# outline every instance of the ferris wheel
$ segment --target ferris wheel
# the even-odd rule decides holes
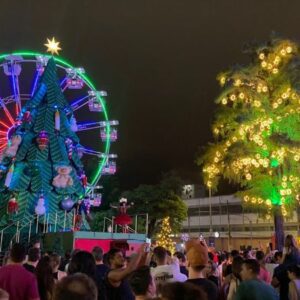
[[[76,132],[80,139],[80,149],[77,149],[82,156],[83,163],[87,165],[92,161],[94,171],[89,178],[87,193],[93,194],[102,175],[113,175],[116,171],[116,161],[117,155],[110,153],[111,144],[117,140],[118,136],[117,126],[119,122],[115,120],[110,120],[108,114],[104,99],[107,95],[106,91],[98,90],[87,75],[83,67],[75,67],[62,58],[54,57],[60,82],[61,89],[72,108],[74,117],[71,121],[72,130]],[[34,52],[17,52],[9,54],[4,54],[0,55],[0,153],[5,149],[9,140],[18,124],[18,116],[24,105],[33,95],[36,90],[39,79],[43,73],[48,61],[51,56]]]

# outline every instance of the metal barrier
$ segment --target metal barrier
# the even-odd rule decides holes
[[[21,236],[21,232],[25,233],[25,239],[28,244],[31,239],[31,237],[40,233],[56,232],[60,231],[73,230],[75,226],[75,213],[69,213],[68,215],[66,211],[61,218],[57,212],[43,215],[44,216],[35,215],[31,218],[25,217],[21,220],[15,221],[8,225],[0,231],[0,252],[3,252],[4,237],[6,233],[10,233],[13,231],[9,244],[12,245],[13,242],[20,242]],[[145,229],[143,233],[148,234],[148,214],[139,214],[134,216],[134,228],[128,226],[127,229],[130,233],[138,233],[138,218],[145,218]],[[111,233],[118,232],[122,227],[122,226],[114,224],[114,217],[110,218],[104,217],[103,228],[103,232],[107,232],[110,225],[111,227]]]

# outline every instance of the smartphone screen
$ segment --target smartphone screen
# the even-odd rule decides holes
[[[145,247],[145,252],[150,252],[151,243],[151,239],[147,238],[146,239],[146,243],[148,244],[146,248]]]

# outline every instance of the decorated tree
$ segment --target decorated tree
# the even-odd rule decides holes
[[[159,233],[157,235],[157,240],[156,242],[157,246],[161,246],[168,250],[173,254],[175,251],[174,243],[171,238],[170,235],[171,235],[171,231],[170,222],[169,223],[170,218],[169,217],[165,217],[167,218],[164,218],[161,225],[161,229]]]
[[[30,220],[34,214],[40,216],[46,215],[50,216],[49,223],[54,222],[54,215],[64,216],[65,211],[71,210],[75,202],[84,196],[86,179],[80,157],[76,150],[79,143],[79,138],[71,129],[70,123],[72,116],[72,110],[61,90],[56,71],[56,65],[52,57],[48,63],[40,79],[35,93],[23,108],[19,116],[17,124],[10,134],[8,146],[2,154],[0,168],[1,172],[0,187],[0,225],[4,226],[10,220]]]
[[[253,59],[249,65],[244,67],[236,67],[219,75],[218,77],[222,90],[216,101],[218,107],[213,125],[213,130],[215,142],[209,145],[204,155],[198,159],[198,163],[203,165],[203,174],[206,185],[212,191],[216,190],[221,178],[225,178],[231,182],[239,185],[241,189],[237,194],[243,201],[244,205],[258,211],[267,218],[275,215],[275,233],[277,248],[282,249],[284,236],[283,229],[283,221],[286,216],[293,213],[300,201],[300,129],[300,63],[297,45],[293,41],[274,39],[265,45],[252,48],[251,54]]]

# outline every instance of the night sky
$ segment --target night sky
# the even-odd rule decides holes
[[[215,79],[218,73],[237,63],[247,63],[248,59],[241,51],[245,42],[256,40],[261,41],[267,40],[273,30],[283,37],[300,40],[300,1],[256,0],[150,0],[120,0],[96,1],[84,0],[11,1],[0,0],[0,52],[8,52],[21,49],[30,49],[44,52],[43,45],[47,37],[55,36],[61,43],[63,50],[61,55],[76,66],[83,66],[98,88],[107,90],[109,94],[107,101],[110,118],[120,120],[119,132],[120,138],[111,151],[118,153],[118,176],[123,187],[133,187],[141,183],[155,183],[162,172],[175,168],[186,181],[200,182],[200,171],[194,162],[197,149],[212,141],[210,129],[215,107],[214,99],[220,90]]]

